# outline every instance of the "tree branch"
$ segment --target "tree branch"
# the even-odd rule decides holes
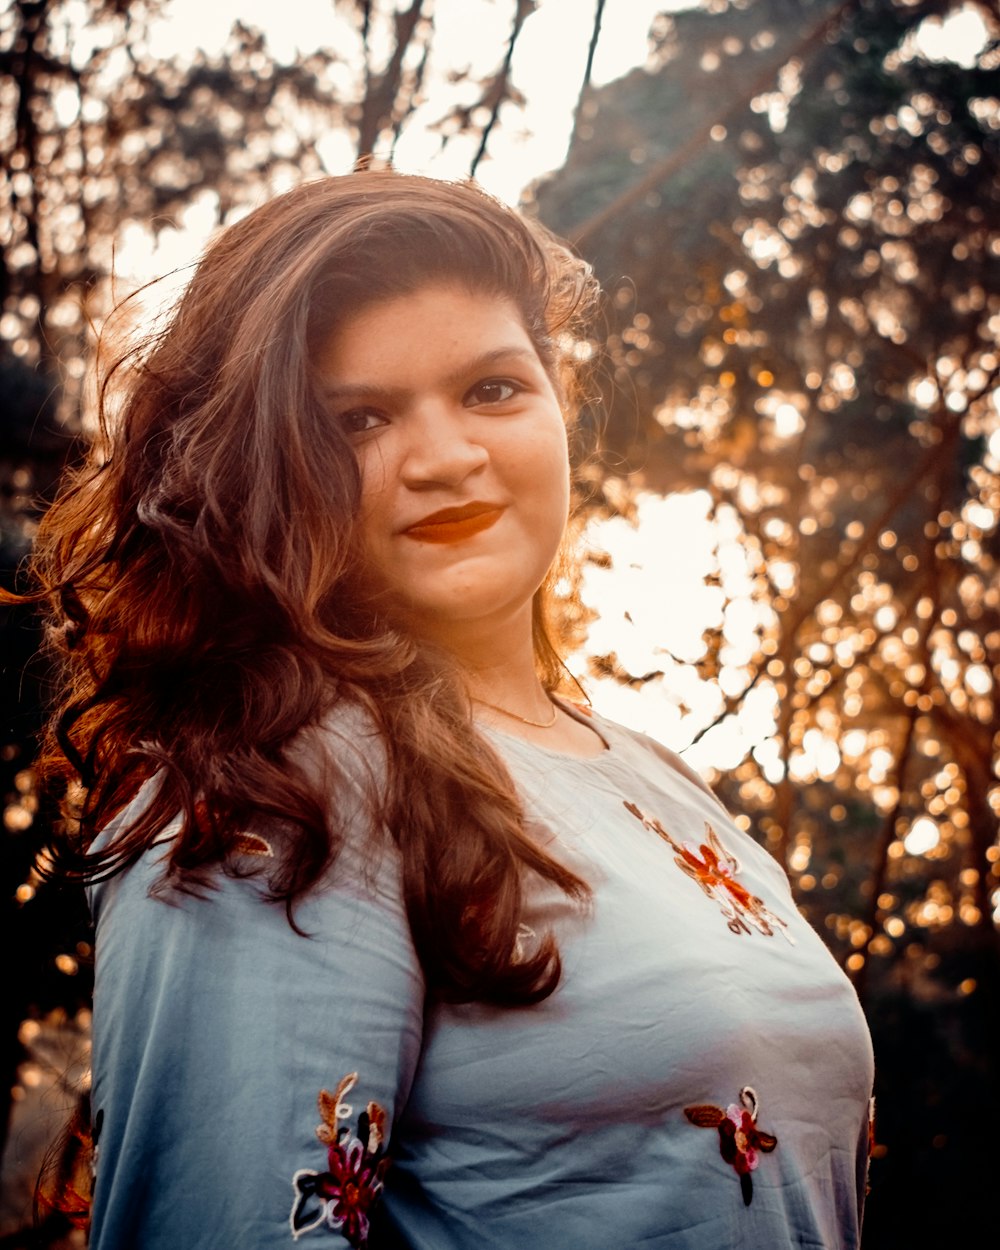
[[[396,102],[400,87],[404,57],[413,39],[416,27],[422,15],[424,0],[412,0],[411,8],[394,14],[395,45],[388,64],[381,74],[372,74],[368,46],[370,30],[371,7],[368,3],[363,6],[363,32],[366,66],[366,89],[358,129],[358,158],[363,161],[372,155],[380,133],[385,125],[394,119]]]
[[[874,933],[879,908],[878,901],[885,885],[888,866],[889,849],[896,837],[896,827],[904,805],[904,790],[907,772],[915,736],[916,723],[920,714],[915,703],[907,712],[905,733],[895,767],[895,786],[897,797],[891,810],[886,814],[877,841],[876,860],[871,882],[872,890],[867,910],[866,925],[870,933]],[[854,981],[856,993],[863,1006],[866,992],[870,956],[866,955]]]
[[[597,0],[593,24],[584,73],[576,105],[572,130],[572,135],[575,139],[580,124],[584,102],[589,90],[592,76],[593,64],[602,26],[603,14],[606,0]]]
[[[470,177],[474,178],[479,164],[485,155],[489,138],[497,122],[500,108],[507,99],[511,65],[514,49],[525,20],[535,10],[537,0],[516,0],[516,4],[511,31],[502,65],[491,86],[492,104],[490,117],[482,132],[479,146],[470,166]]]

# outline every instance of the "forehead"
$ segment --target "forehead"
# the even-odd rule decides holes
[[[410,292],[370,302],[335,326],[319,346],[315,363],[329,381],[339,383],[382,383],[403,373],[407,376],[445,369],[460,370],[471,362],[510,355],[541,363],[518,306],[506,296],[470,289],[454,283],[434,283]]]

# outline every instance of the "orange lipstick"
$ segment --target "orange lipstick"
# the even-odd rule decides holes
[[[462,542],[492,527],[501,518],[504,508],[481,503],[472,503],[464,506],[444,509],[429,515],[403,531],[405,536],[420,542],[446,544]]]

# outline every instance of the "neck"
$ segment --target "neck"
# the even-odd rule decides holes
[[[530,736],[540,731],[545,739],[557,726],[558,713],[537,673],[533,648],[507,645],[498,655],[496,646],[474,666],[465,665],[464,673],[468,694],[477,712],[512,732]]]
[[[520,715],[533,718],[545,715],[547,699],[536,670],[534,653],[529,640],[527,645],[513,645],[509,640],[499,643],[494,639],[491,646],[476,654],[468,654],[458,657],[471,699],[493,704]]]
[[[436,637],[434,642],[448,651],[458,664],[476,713],[503,732],[565,755],[589,758],[600,755],[607,746],[597,731],[562,712],[548,697],[536,670],[529,610],[497,627],[464,629],[460,636]]]
[[[455,661],[465,681],[470,697],[487,701],[526,715],[545,710],[544,692],[536,672],[532,633],[531,606],[527,603],[516,613],[501,620],[463,622],[460,629],[451,629],[445,634],[432,630],[421,631],[426,639],[445,650]]]

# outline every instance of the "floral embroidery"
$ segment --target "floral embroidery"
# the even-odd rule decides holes
[[[251,856],[273,857],[274,853],[269,842],[259,835],[243,831],[235,840],[233,846],[234,851],[241,854]]]
[[[868,1113],[868,1158],[872,1157],[876,1147],[876,1115],[875,1096],[869,1098]]]
[[[751,925],[767,937],[779,931],[791,945],[795,945],[795,939],[788,933],[786,922],[769,910],[761,899],[735,879],[741,868],[740,863],[723,845],[711,825],[705,822],[706,841],[697,846],[691,842],[679,842],[656,820],[647,816],[635,805],[626,801],[623,805],[647,828],[665,840],[675,852],[675,863],[700,886],[706,895],[717,903],[727,920],[728,928],[736,934],[751,933]]]
[[[307,1169],[296,1171],[292,1181],[296,1196],[290,1216],[291,1231],[294,1239],[324,1224],[332,1231],[339,1231],[351,1246],[358,1250],[366,1246],[369,1229],[369,1212],[383,1188],[383,1178],[390,1161],[384,1154],[385,1112],[377,1103],[369,1102],[366,1110],[359,1115],[357,1135],[352,1135],[350,1128],[341,1122],[350,1119],[354,1110],[342,1100],[359,1080],[356,1071],[343,1078],[333,1094],[324,1089],[319,1093],[318,1104],[323,1123],[316,1128],[317,1138],[328,1147],[328,1170],[323,1172]]]
[[[524,963],[528,956],[528,947],[537,941],[536,931],[526,924],[520,923],[516,935],[512,963]]]
[[[869,1100],[868,1109],[867,1140],[867,1155],[865,1169],[865,1196],[869,1195],[871,1191],[870,1176],[871,1162],[875,1154],[877,1145],[876,1132],[876,1118],[875,1097],[871,1096]]]
[[[744,1204],[748,1207],[752,1201],[753,1189],[751,1174],[759,1165],[761,1152],[770,1154],[778,1144],[776,1136],[757,1129],[756,1123],[759,1106],[758,1096],[750,1086],[744,1086],[739,1095],[741,1105],[731,1104],[725,1110],[711,1105],[698,1105],[685,1108],[684,1112],[689,1121],[698,1127],[718,1129],[722,1159],[733,1167],[739,1177]]]
[[[236,836],[232,844],[232,850],[242,855],[253,856],[273,857],[273,850],[270,843],[263,837],[257,834],[244,831]],[[200,833],[209,833],[212,829],[212,820],[209,806],[202,798],[195,802],[194,811],[196,826]]]

